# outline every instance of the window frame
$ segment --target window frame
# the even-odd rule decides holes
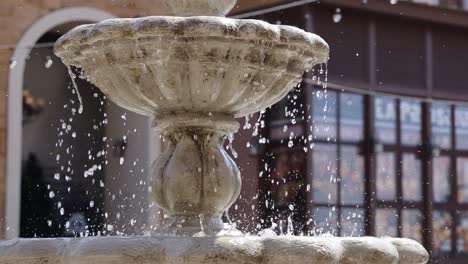
[[[451,118],[450,123],[451,145],[449,149],[439,149],[432,144],[431,102],[419,100],[421,107],[421,144],[409,146],[402,144],[401,137],[402,131],[401,127],[400,108],[401,99],[394,95],[396,115],[396,144],[380,143],[376,140],[375,129],[375,102],[376,96],[363,94],[363,141],[341,140],[340,103],[342,91],[329,88],[328,89],[336,92],[336,125],[336,138],[330,141],[323,139],[314,139],[312,143],[317,144],[330,144],[336,148],[337,158],[337,178],[341,179],[341,169],[340,160],[342,147],[351,146],[359,148],[359,152],[364,161],[363,167],[364,179],[364,198],[363,203],[357,207],[353,204],[342,204],[341,199],[341,184],[337,184],[337,196],[336,203],[317,203],[311,202],[313,193],[312,170],[313,151],[308,150],[305,160],[305,185],[310,183],[310,191],[307,195],[307,204],[304,221],[312,217],[314,208],[336,208],[337,224],[337,234],[341,234],[342,228],[341,222],[343,209],[354,209],[358,208],[364,210],[364,235],[375,236],[376,232],[376,210],[389,208],[397,210],[398,220],[397,235],[402,237],[403,229],[403,210],[418,209],[421,216],[422,234],[422,244],[432,252],[433,246],[433,231],[432,214],[436,211],[448,211],[452,219],[451,234],[451,252],[447,254],[440,254],[436,256],[458,259],[465,257],[468,253],[459,253],[457,246],[458,234],[457,230],[460,212],[468,212],[468,203],[459,203],[455,194],[458,192],[457,158],[468,158],[468,150],[461,150],[456,148],[456,132],[455,113],[456,105],[450,104]],[[376,189],[377,155],[381,151],[395,153],[396,179],[396,201],[377,200]],[[421,161],[421,201],[404,200],[403,195],[403,169],[401,161],[404,154],[413,154]],[[452,194],[446,202],[435,202],[433,192],[433,177],[432,164],[433,158],[441,155],[449,158],[450,166],[449,187]],[[296,123],[303,126],[304,135],[293,140],[295,146],[301,146],[308,147],[310,142],[304,139],[314,131],[313,116],[313,101],[312,92],[320,88],[308,83],[304,83],[299,97],[306,109],[309,104],[309,109],[304,113],[304,118]],[[268,161],[265,157],[272,154],[271,150],[287,144],[288,143],[280,140],[271,140],[266,143],[264,153],[267,153],[259,161],[262,167],[264,161]],[[269,119],[269,110],[265,115],[265,128],[262,132],[267,138],[270,133],[272,120]],[[260,182],[262,189],[261,193],[266,193],[269,188]],[[262,215],[267,217],[270,212],[263,210]],[[308,231],[305,223],[302,231]],[[259,199],[259,205],[265,202]],[[263,227],[270,227],[267,223]],[[440,155],[433,154],[438,151]],[[275,124],[283,124],[281,121]]]

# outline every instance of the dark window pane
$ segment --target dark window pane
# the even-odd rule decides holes
[[[451,232],[452,220],[451,216],[447,212],[441,211],[434,211],[433,214],[433,252],[436,254],[440,254],[449,253],[451,250]]]
[[[456,106],[455,117],[456,139],[456,148],[464,150],[468,149],[468,107]]]
[[[314,149],[313,156],[313,168],[312,166],[313,174],[313,202],[318,203],[337,203],[337,158],[336,145],[330,144],[316,144]]]
[[[422,217],[421,212],[420,210],[412,209],[402,210],[402,233],[403,237],[411,238],[420,242],[422,242]]]
[[[342,93],[340,100],[340,135],[342,140],[347,141],[351,141],[355,142],[363,140],[363,104],[363,96],[361,95]]]
[[[363,161],[363,157],[359,155],[359,151],[357,147],[351,146],[342,146],[341,151],[341,160],[340,158],[341,166],[341,204],[362,204],[364,197],[364,180]]]
[[[450,185],[449,181],[450,175],[450,157],[440,156],[442,157],[437,157],[433,159],[433,184],[434,202],[447,202],[450,197]]]
[[[407,100],[400,100],[400,110],[401,132],[401,143],[405,145],[417,145],[421,143],[421,105],[419,101]]]
[[[459,222],[457,228],[458,237],[457,246],[457,251],[460,253],[467,254],[468,252],[468,212],[466,211],[459,214]]]
[[[421,161],[413,154],[403,154],[403,173],[402,177],[403,183],[403,199],[411,201],[420,201],[422,197],[422,193],[421,192],[422,188],[421,171]]]
[[[377,209],[376,212],[376,226],[375,228],[377,237],[387,236],[396,237],[398,234],[397,230],[398,226],[397,221],[398,223],[397,213],[395,209]]]
[[[358,208],[351,209],[345,208],[347,209],[342,209],[341,218],[341,236],[361,236],[365,235],[364,224],[364,212],[363,210]]]
[[[457,192],[458,202],[463,203],[464,203],[468,202],[468,159],[466,158],[458,158],[457,161],[457,177],[458,185]]]
[[[391,144],[396,142],[396,120],[395,99],[390,97],[375,97],[375,130],[377,139],[381,142]]]
[[[319,139],[323,139],[332,140],[336,139],[336,118],[337,110],[336,99],[337,95],[336,92],[329,90],[315,90],[313,97],[313,117],[314,129],[313,133],[315,138]]]
[[[377,157],[377,180],[376,184],[377,190],[377,198],[381,200],[396,200],[396,193],[395,170],[395,157],[394,153],[379,153]]]
[[[272,202],[271,206],[273,206],[279,211],[285,210],[289,213],[289,206],[293,206],[297,207],[304,195],[302,191],[301,185],[303,182],[303,177],[305,168],[304,166],[306,158],[305,157],[305,153],[299,148],[290,148],[282,147],[273,150],[275,157],[273,165],[274,169],[271,174],[271,190]]]
[[[315,209],[314,219],[315,227],[314,233],[318,235],[323,234],[331,234],[336,235],[337,229],[337,214],[336,209],[327,207],[319,207]]]
[[[432,136],[433,144],[438,147],[447,149],[451,147],[451,109],[450,105],[446,104],[437,103],[432,105],[431,114],[432,132]]]

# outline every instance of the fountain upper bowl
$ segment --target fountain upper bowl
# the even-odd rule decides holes
[[[295,86],[301,82],[304,72],[310,70],[314,65],[328,62],[329,46],[320,36],[290,26],[274,25],[259,20],[243,20],[215,17],[146,17],[135,19],[111,19],[96,24],[80,26],[72,30],[59,39],[55,46],[55,52],[66,64],[82,68],[84,76],[99,88],[113,101],[122,107],[138,113],[154,116],[180,112],[221,113],[239,117],[260,111],[279,101]]]

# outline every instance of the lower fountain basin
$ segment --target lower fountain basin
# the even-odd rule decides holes
[[[340,238],[328,236],[314,237],[296,237],[290,236],[268,237],[202,237],[198,238],[190,237],[185,238],[169,237],[98,237],[76,238],[38,239],[19,239],[0,242],[0,264],[22,263],[27,264],[51,263],[84,264],[123,264],[134,263],[147,264],[151,263],[166,264],[255,264],[284,264],[289,263],[340,264],[422,264],[428,261],[428,253],[421,245],[411,239],[377,238],[366,237],[362,238]]]

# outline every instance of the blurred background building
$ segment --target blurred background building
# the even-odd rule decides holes
[[[318,234],[329,233],[342,236],[401,236],[415,238],[433,253],[433,263],[465,263],[468,259],[468,105],[468,88],[466,73],[468,54],[468,0],[323,0],[319,1],[241,0],[231,16],[260,19],[273,23],[292,25],[321,35],[331,46],[330,62],[306,74],[304,82],[285,99],[262,114],[243,121],[232,150],[241,169],[244,184],[241,197],[228,214],[244,231],[253,232],[276,225],[280,229],[298,234]],[[146,181],[151,161],[164,147],[150,129],[151,119],[120,110],[94,87],[78,77],[74,79],[79,89],[75,89],[69,76],[79,76],[79,70],[66,68],[52,52],[52,44],[71,27],[114,17],[134,17],[165,14],[158,0],[6,0],[0,2],[0,168],[0,237],[42,237],[108,234],[140,234],[165,217],[147,199],[148,187]],[[327,89],[322,88],[327,77]]]

